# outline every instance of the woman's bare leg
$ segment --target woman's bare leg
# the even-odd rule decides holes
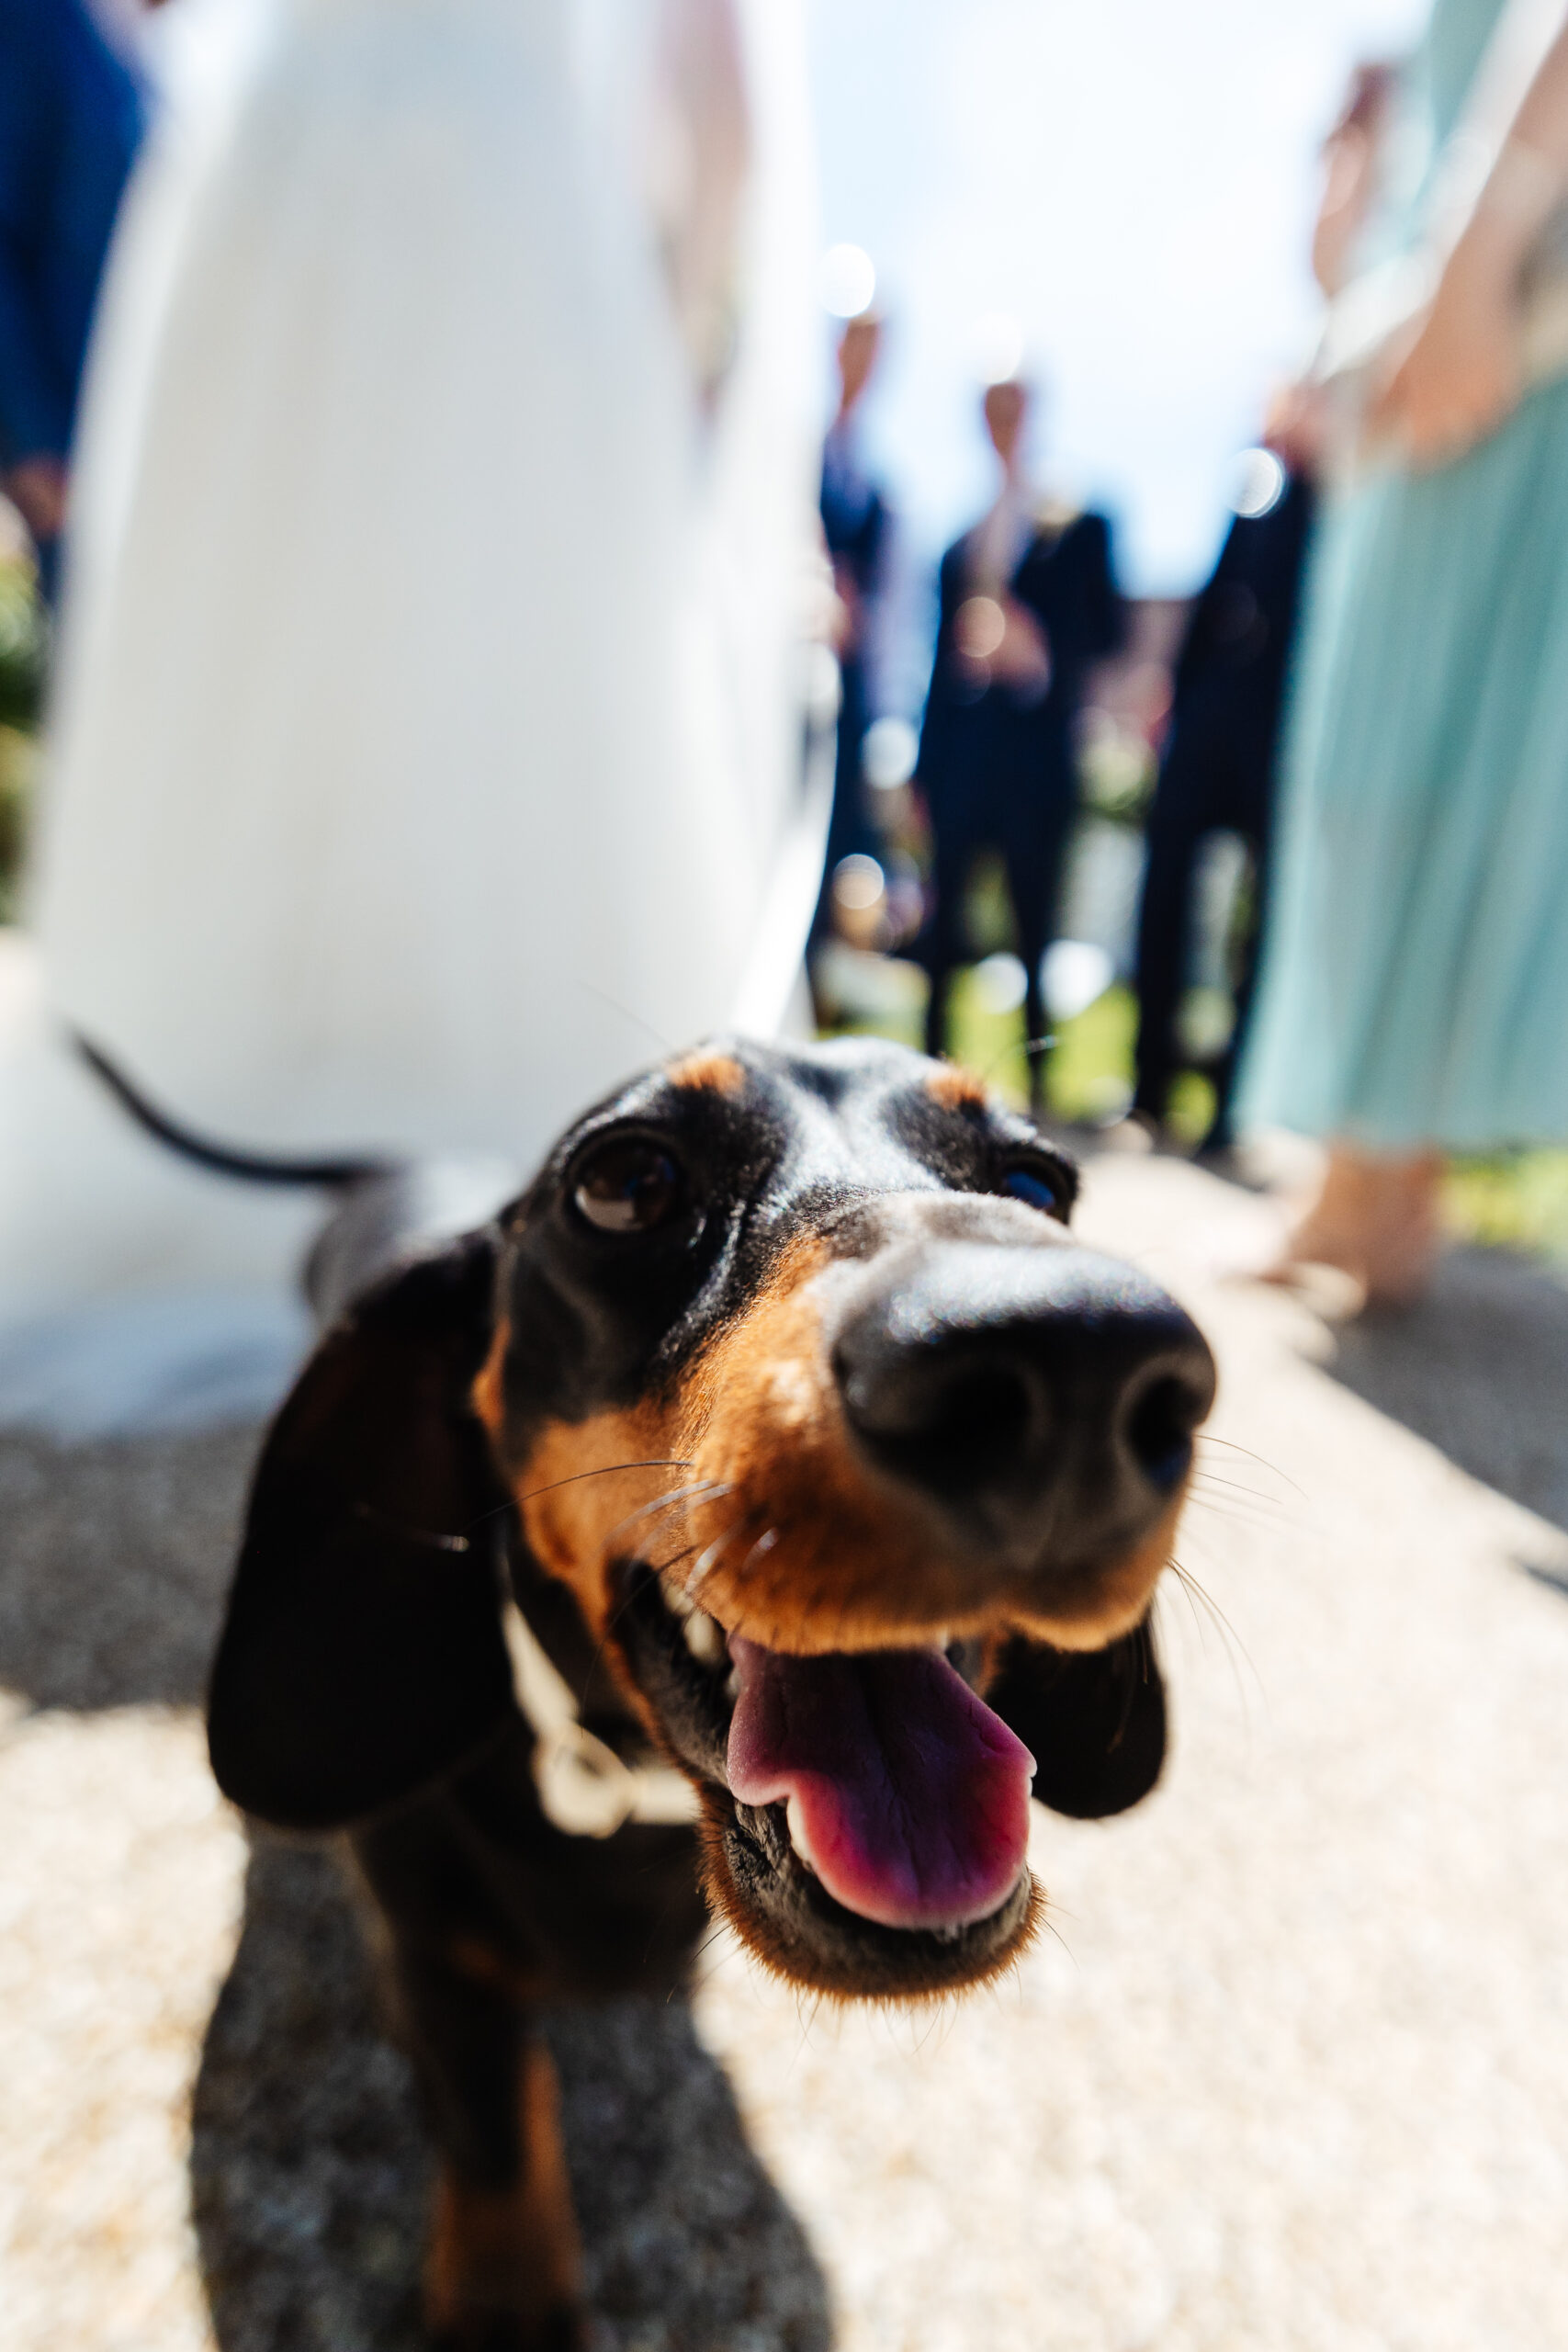
[[[1324,1182],[1317,1199],[1288,1237],[1281,1273],[1303,1262],[1326,1263],[1340,1268],[1363,1284],[1369,1303],[1410,1304],[1426,1290],[1440,1245],[1439,1194],[1443,1160],[1434,1149],[1402,1155],[1377,1153],[1341,1141],[1331,1144]]]

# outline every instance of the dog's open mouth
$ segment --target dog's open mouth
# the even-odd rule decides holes
[[[977,1643],[806,1657],[770,1650],[694,1608],[676,1580],[634,1566],[620,1623],[631,1667],[681,1761],[701,1775],[706,1805],[711,1892],[751,1941],[796,1976],[837,1991],[920,1992],[988,1974],[1027,1935],[1034,1894],[1026,1862],[1033,1758],[971,1685],[982,1655]]]
[[[995,1912],[1017,1882],[1027,1850],[1032,1757],[937,1648],[805,1657],[774,1653],[736,1634],[728,1645],[740,1678],[728,1743],[728,1777],[733,1796],[750,1806],[784,1803],[791,1847],[839,1905],[860,1917],[894,1928],[961,1928]]]

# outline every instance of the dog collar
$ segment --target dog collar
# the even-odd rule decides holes
[[[630,1766],[581,1723],[571,1690],[541,1645],[515,1600],[508,1593],[502,1597],[502,1622],[516,1704],[534,1732],[533,1776],[541,1805],[551,1825],[569,1835],[606,1838],[629,1821],[652,1824],[690,1824],[699,1816],[697,1795],[683,1774],[669,1765]]]

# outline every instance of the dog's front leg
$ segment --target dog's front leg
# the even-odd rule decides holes
[[[434,1861],[461,1871],[457,1856],[393,1823],[355,1839],[357,1857],[390,1936],[390,1970],[404,2032],[422,2082],[437,2149],[438,2166],[425,2276],[426,2315],[438,2352],[572,2352],[582,2341],[578,2236],[562,2144],[557,2077],[515,1958],[472,1924],[447,1926],[427,1875]]]
[[[442,2352],[572,2352],[581,2343],[577,2235],[560,2138],[558,2086],[552,2060],[540,2040],[526,2035],[520,2045],[515,2075],[517,2127],[509,2166],[491,2163],[479,2171],[444,2150],[435,2189],[426,2273],[426,2312],[434,2341]]]

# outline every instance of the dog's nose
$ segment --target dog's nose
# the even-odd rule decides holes
[[[834,1366],[849,1424],[879,1467],[934,1503],[970,1537],[1016,1555],[1081,1558],[1139,1538],[1168,1507],[1191,1462],[1193,1434],[1213,1402],[1215,1368],[1204,1338],[1174,1299],[1136,1270],[1077,1248],[1036,1249],[956,1240],[931,1246],[850,1316],[836,1336]]]

